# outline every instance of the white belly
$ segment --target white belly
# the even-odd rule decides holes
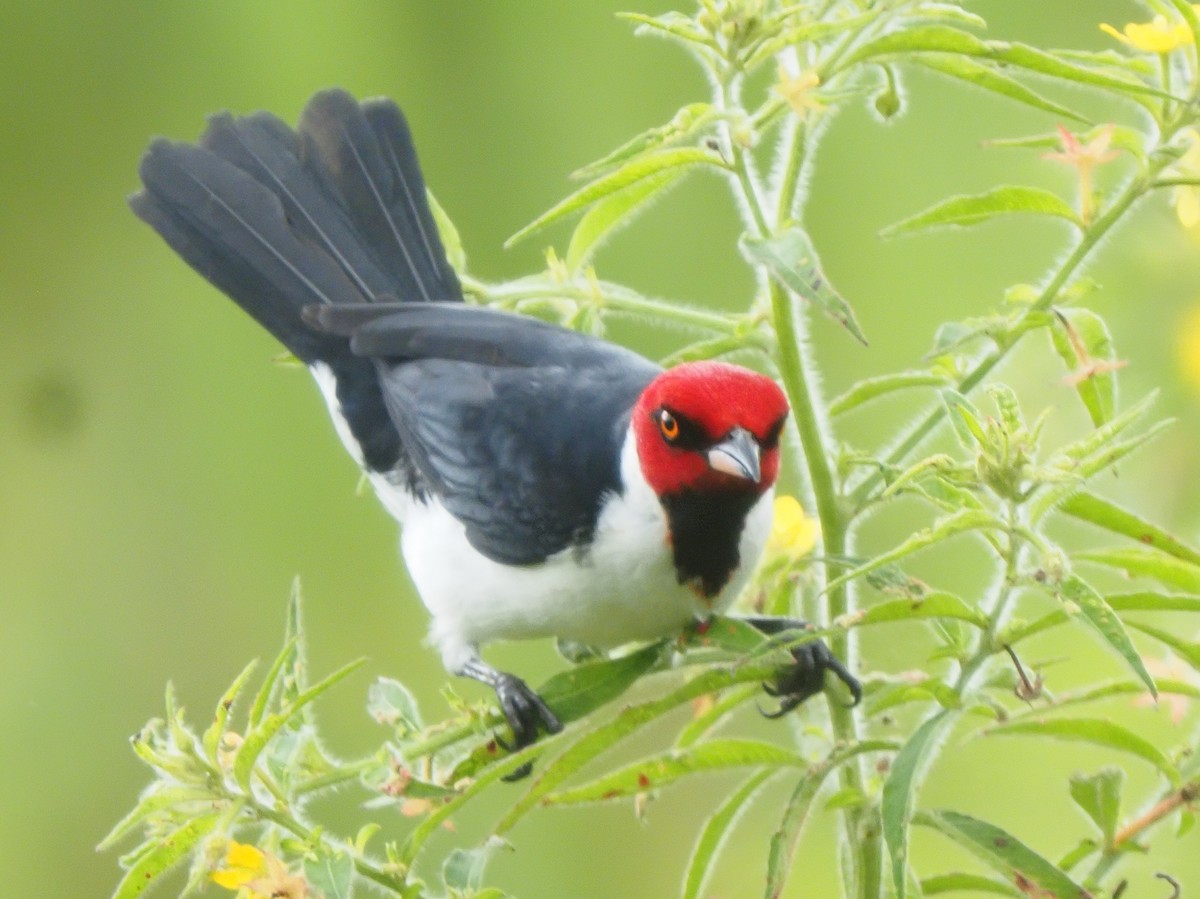
[[[772,499],[770,491],[750,510],[740,542],[741,565],[720,595],[709,603],[677,581],[663,508],[642,477],[631,440],[627,440],[621,463],[626,492],[606,505],[587,553],[570,548],[535,566],[509,566],[489,560],[468,544],[464,527],[439,502],[413,503],[405,511],[401,547],[409,572],[420,595],[433,617],[430,639],[440,650],[448,670],[458,670],[482,642],[552,636],[601,647],[674,635],[693,619],[725,610],[737,595],[762,552],[772,519]]]

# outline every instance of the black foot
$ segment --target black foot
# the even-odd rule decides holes
[[[774,680],[763,685],[765,693],[780,700],[779,708],[772,712],[760,710],[765,717],[774,719],[784,715],[814,695],[823,691],[826,671],[831,672],[847,686],[853,698],[853,705],[857,705],[862,699],[862,685],[820,639],[815,639],[791,649],[794,664],[782,670]],[[795,630],[798,635],[808,628],[806,622],[780,618],[747,618],[747,622],[769,635]]]
[[[552,734],[560,732],[564,726],[536,692],[520,678],[508,673],[495,670],[481,662],[476,661],[468,664],[461,673],[487,684],[495,690],[498,702],[513,735],[512,745],[497,737],[497,741],[506,751],[514,752],[533,744],[536,740],[540,729]],[[503,778],[508,781],[515,781],[528,776],[532,769],[532,763],[527,763]]]

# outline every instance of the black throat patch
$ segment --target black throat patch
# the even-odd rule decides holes
[[[678,583],[692,586],[704,599],[714,598],[725,586],[740,563],[739,545],[747,514],[761,496],[752,491],[721,493],[681,491],[661,498],[667,515]]]

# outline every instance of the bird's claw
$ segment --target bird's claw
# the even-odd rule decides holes
[[[849,690],[853,699],[851,705],[857,705],[862,699],[862,685],[821,640],[812,640],[792,649],[793,664],[783,669],[775,680],[763,683],[763,689],[769,696],[780,699],[779,708],[772,712],[758,708],[761,714],[772,719],[781,717],[824,689],[825,673],[830,670]]]
[[[513,740],[511,744],[499,737],[495,738],[498,744],[508,752],[515,752],[532,744],[536,741],[540,727],[550,734],[559,733],[563,727],[562,723],[536,692],[521,679],[511,674],[501,673],[496,678],[494,687],[500,707],[512,732]],[[504,777],[506,781],[520,780],[529,775],[532,769],[532,763],[526,763]]]

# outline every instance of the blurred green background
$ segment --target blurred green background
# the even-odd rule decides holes
[[[475,275],[494,280],[537,269],[545,242],[565,246],[565,230],[502,252],[502,240],[568,191],[567,173],[706,94],[698,67],[662,41],[633,38],[616,2],[449,3],[418,0],[162,3],[53,0],[0,4],[0,122],[0,735],[0,895],[105,897],[117,880],[116,857],[92,849],[148,779],[126,740],[160,705],[169,678],[198,720],[248,658],[275,652],[292,577],[303,577],[314,673],[366,654],[370,666],[318,705],[335,751],[366,752],[384,736],[362,711],[368,682],[383,673],[413,685],[430,718],[445,712],[439,661],[421,644],[426,619],[397,559],[395,527],[372,498],[355,496],[356,476],[305,373],[272,365],[278,346],[182,263],[125,208],[139,156],[152,134],[193,139],[210,111],[269,109],[293,122],[309,94],[329,85],[396,98],[410,116],[429,183],[460,229]],[[807,219],[831,279],[854,305],[872,344],[866,351],[822,319],[811,336],[833,393],[860,377],[918,363],[939,321],[987,312],[1011,283],[1035,280],[1064,247],[1061,227],[1027,220],[883,243],[879,228],[944,196],[1013,181],[1071,191],[1069,170],[1028,152],[981,148],[983,139],[1051,130],[1054,119],[930,77],[908,76],[904,117],[884,126],[859,106],[835,119],[820,154]],[[1194,539],[1200,524],[1197,415],[1200,386],[1198,236],[1179,227],[1164,197],[1141,208],[1101,254],[1093,303],[1116,333],[1126,402],[1162,387],[1158,412],[1181,419],[1172,432],[1106,482],[1106,491]],[[626,806],[536,815],[514,835],[518,850],[494,863],[491,880],[523,897],[673,896],[697,825],[733,781],[713,777],[666,793],[638,824]],[[714,305],[745,304],[750,280],[732,248],[739,228],[721,182],[697,176],[617,237],[599,259],[600,274],[655,295]],[[977,740],[946,755],[923,798],[992,818],[1055,858],[1086,832],[1065,791],[1065,773],[1123,761],[1073,745],[1045,745]],[[1085,48],[1111,45],[1096,25],[1145,17],[1130,1],[972,2],[991,23],[990,36]],[[1040,339],[1002,374],[1032,397],[1026,413],[1056,407],[1056,434],[1083,427],[1083,417]],[[757,895],[776,807],[769,796],[733,844],[711,895]],[[789,896],[835,896],[831,812],[812,820]],[[1130,897],[1165,895],[1152,870],[1200,885],[1196,836],[1177,841],[1160,832],[1161,854],[1135,864]],[[1061,656],[1056,687],[1117,666],[1088,641],[1045,639],[1028,650],[1033,661]],[[502,648],[493,656],[536,682],[560,665],[547,646]],[[865,667],[896,671],[923,659],[894,638],[865,644]],[[874,441],[911,410],[875,410],[847,425],[853,440]],[[1132,711],[1118,709],[1153,739],[1179,739],[1165,709]],[[928,874],[959,855],[936,838],[919,835],[914,856]],[[912,520],[884,516],[864,532],[863,551],[887,546]],[[919,573],[970,585],[969,550],[955,564],[933,559]],[[679,336],[618,327],[645,352],[665,354]],[[1101,120],[1130,116],[1077,92],[1068,96]],[[489,817],[485,808],[444,842],[477,840]],[[1130,785],[1149,790],[1151,775],[1135,766]]]

